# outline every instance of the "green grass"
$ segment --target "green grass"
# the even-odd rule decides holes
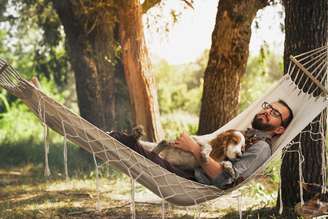
[[[44,161],[44,145],[40,143],[35,143],[32,141],[23,141],[23,142],[3,144],[0,147],[0,167],[7,167],[20,166],[29,164],[38,165],[43,165]],[[78,175],[86,173],[91,171],[94,167],[94,161],[91,155],[78,147],[72,144],[68,144],[68,165],[70,174]],[[60,174],[64,171],[63,144],[55,144],[49,144],[49,154],[48,156],[50,169],[54,171],[55,173]]]

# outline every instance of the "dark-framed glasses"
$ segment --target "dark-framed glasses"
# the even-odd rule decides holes
[[[273,106],[267,102],[263,102],[262,104],[262,108],[265,110],[271,109],[270,110],[270,115],[276,118],[280,118],[281,122],[282,120],[283,122],[282,115],[277,109],[273,108]]]

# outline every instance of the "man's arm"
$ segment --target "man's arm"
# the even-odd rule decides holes
[[[249,176],[270,157],[271,153],[270,145],[264,141],[259,141],[253,145],[243,154],[242,158],[234,162],[234,167],[237,177],[241,177],[246,178]],[[195,172],[195,177],[201,182],[204,178],[209,177],[210,182],[207,183],[223,188],[227,185],[233,183],[235,179],[228,173],[226,172],[221,164],[210,158],[209,157],[208,162],[201,164],[201,171],[197,170]],[[182,133],[180,137],[176,141],[177,146],[182,149],[189,152],[193,153],[196,158],[200,160],[200,146],[191,138],[185,133]],[[205,172],[207,176],[204,175]]]
[[[184,133],[182,133],[179,138],[175,141],[177,147],[181,148],[183,150],[191,152],[196,158],[197,160],[201,161],[201,150],[200,145],[195,142],[188,134]],[[209,157],[207,161],[207,162],[201,164],[201,166],[205,173],[212,179],[213,179],[223,171],[223,169],[222,165],[211,158]]]
[[[209,157],[206,163],[202,163],[201,166],[201,167],[204,171],[212,180],[216,178],[218,175],[222,173],[224,169],[222,165],[210,157]]]

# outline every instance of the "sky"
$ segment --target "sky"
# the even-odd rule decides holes
[[[181,64],[191,62],[199,58],[203,51],[207,48],[209,49],[211,44],[211,35],[214,28],[218,2],[218,0],[194,0],[194,9],[187,7],[182,1],[172,0],[168,0],[166,4],[160,8],[155,8],[150,11],[144,19],[145,26],[147,26],[147,20],[152,20],[156,14],[163,14],[160,20],[164,20],[163,17],[169,18],[170,8],[182,12],[177,21],[174,25],[170,25],[168,32],[164,31],[163,23],[157,23],[150,28],[145,28],[145,34],[148,46],[152,59],[157,58],[161,58],[166,60],[171,64]],[[261,46],[265,42],[277,53],[282,54],[283,50],[284,34],[280,31],[280,26],[284,19],[278,13],[283,10],[281,5],[267,7],[257,13],[256,19],[260,28],[256,30],[254,21],[252,27],[252,35],[250,45],[250,55],[255,54],[259,52]],[[157,28],[160,30],[155,30]]]

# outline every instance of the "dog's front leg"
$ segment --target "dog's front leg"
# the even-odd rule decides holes
[[[152,152],[156,153],[157,154],[158,154],[166,148],[170,146],[169,142],[165,140],[162,140],[161,143],[160,141],[156,147],[152,149]]]
[[[138,140],[138,143],[144,148],[149,151],[152,151],[158,144],[154,142],[145,141],[141,140]]]
[[[201,162],[207,162],[210,154],[212,150],[212,147],[206,140],[198,138],[197,136],[192,136],[193,138],[196,142],[196,143],[200,145],[201,149]]]

